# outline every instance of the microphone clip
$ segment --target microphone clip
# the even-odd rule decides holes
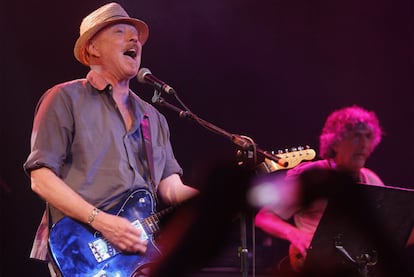
[[[161,97],[161,92],[159,90],[155,89],[154,90],[154,94],[152,98],[152,103],[160,103],[162,102]]]

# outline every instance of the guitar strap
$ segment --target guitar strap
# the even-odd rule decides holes
[[[147,181],[149,184],[150,189],[157,203],[159,202],[157,200],[156,185],[154,181],[155,175],[153,159],[152,145],[151,138],[151,133],[149,121],[149,117],[147,113],[145,113],[141,122],[141,130],[146,157],[147,165],[148,165],[149,175],[150,175]]]

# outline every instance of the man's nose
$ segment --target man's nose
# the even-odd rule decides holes
[[[134,34],[131,34],[130,39],[129,37],[129,41],[136,42],[134,43],[138,42],[138,35]]]
[[[364,148],[368,147],[370,146],[372,141],[370,137],[366,136],[361,136],[359,140],[359,145]]]
[[[139,34],[137,32],[130,30],[129,29],[127,34],[128,36],[128,40],[134,42],[138,42],[138,40]]]

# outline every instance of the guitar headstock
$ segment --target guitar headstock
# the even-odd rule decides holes
[[[280,150],[276,153],[271,154],[279,158],[288,163],[287,166],[283,166],[276,162],[270,159],[266,158],[259,166],[266,172],[271,172],[283,169],[289,169],[295,167],[303,161],[308,161],[313,160],[316,156],[316,151],[308,146],[304,147],[300,147],[296,148],[286,149],[284,151]]]

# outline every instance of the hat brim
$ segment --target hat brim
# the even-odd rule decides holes
[[[74,47],[74,55],[76,59],[80,62],[85,65],[89,65],[89,64],[86,52],[86,48],[87,44],[92,37],[101,30],[107,26],[113,24],[120,23],[124,23],[132,25],[137,29],[138,33],[138,39],[143,46],[148,39],[149,33],[149,29],[146,23],[140,20],[132,18],[126,17],[122,18],[117,18],[110,20],[108,20],[100,24],[98,24],[81,35],[77,40]]]

